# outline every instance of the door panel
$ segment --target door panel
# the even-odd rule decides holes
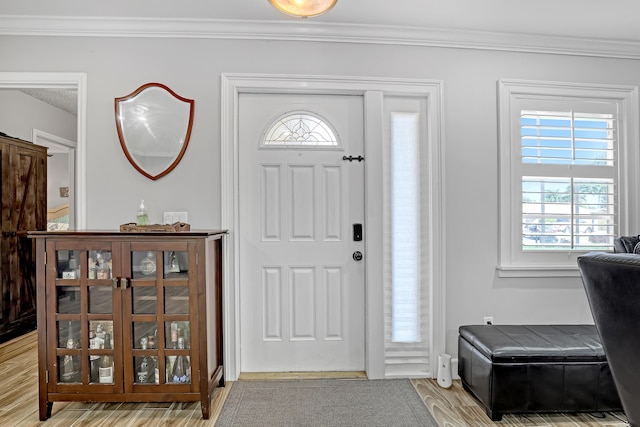
[[[241,366],[243,372],[364,370],[364,261],[357,262],[351,258],[354,251],[364,251],[364,241],[354,242],[350,230],[353,223],[364,223],[364,163],[343,161],[345,155],[357,156],[363,154],[363,104],[361,96],[303,95],[240,94],[240,180],[239,184],[240,216],[239,226],[240,248]],[[325,120],[338,135],[339,145],[331,147],[295,146],[273,148],[262,146],[261,142],[271,123],[286,113],[299,110],[311,112]]]

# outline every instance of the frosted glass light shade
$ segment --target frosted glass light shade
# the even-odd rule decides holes
[[[310,17],[319,15],[325,12],[334,6],[337,0],[268,0],[277,9],[286,14],[299,17]]]

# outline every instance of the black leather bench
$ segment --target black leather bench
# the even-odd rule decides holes
[[[458,356],[458,372],[464,388],[475,396],[492,420],[499,421],[504,413],[621,411],[622,407],[595,325],[469,325],[459,327]]]

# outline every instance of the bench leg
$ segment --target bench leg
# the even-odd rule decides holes
[[[494,412],[488,409],[486,409],[486,413],[489,418],[493,421],[501,421],[502,419],[503,414],[498,412]]]

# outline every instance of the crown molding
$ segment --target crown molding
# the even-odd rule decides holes
[[[0,35],[37,36],[119,37],[176,38],[268,40],[302,41],[438,47],[585,56],[630,59],[640,59],[640,42],[635,41],[553,36],[530,34],[410,27],[328,23],[304,21],[275,21],[192,19],[140,18],[36,16],[12,15],[0,15]]]

